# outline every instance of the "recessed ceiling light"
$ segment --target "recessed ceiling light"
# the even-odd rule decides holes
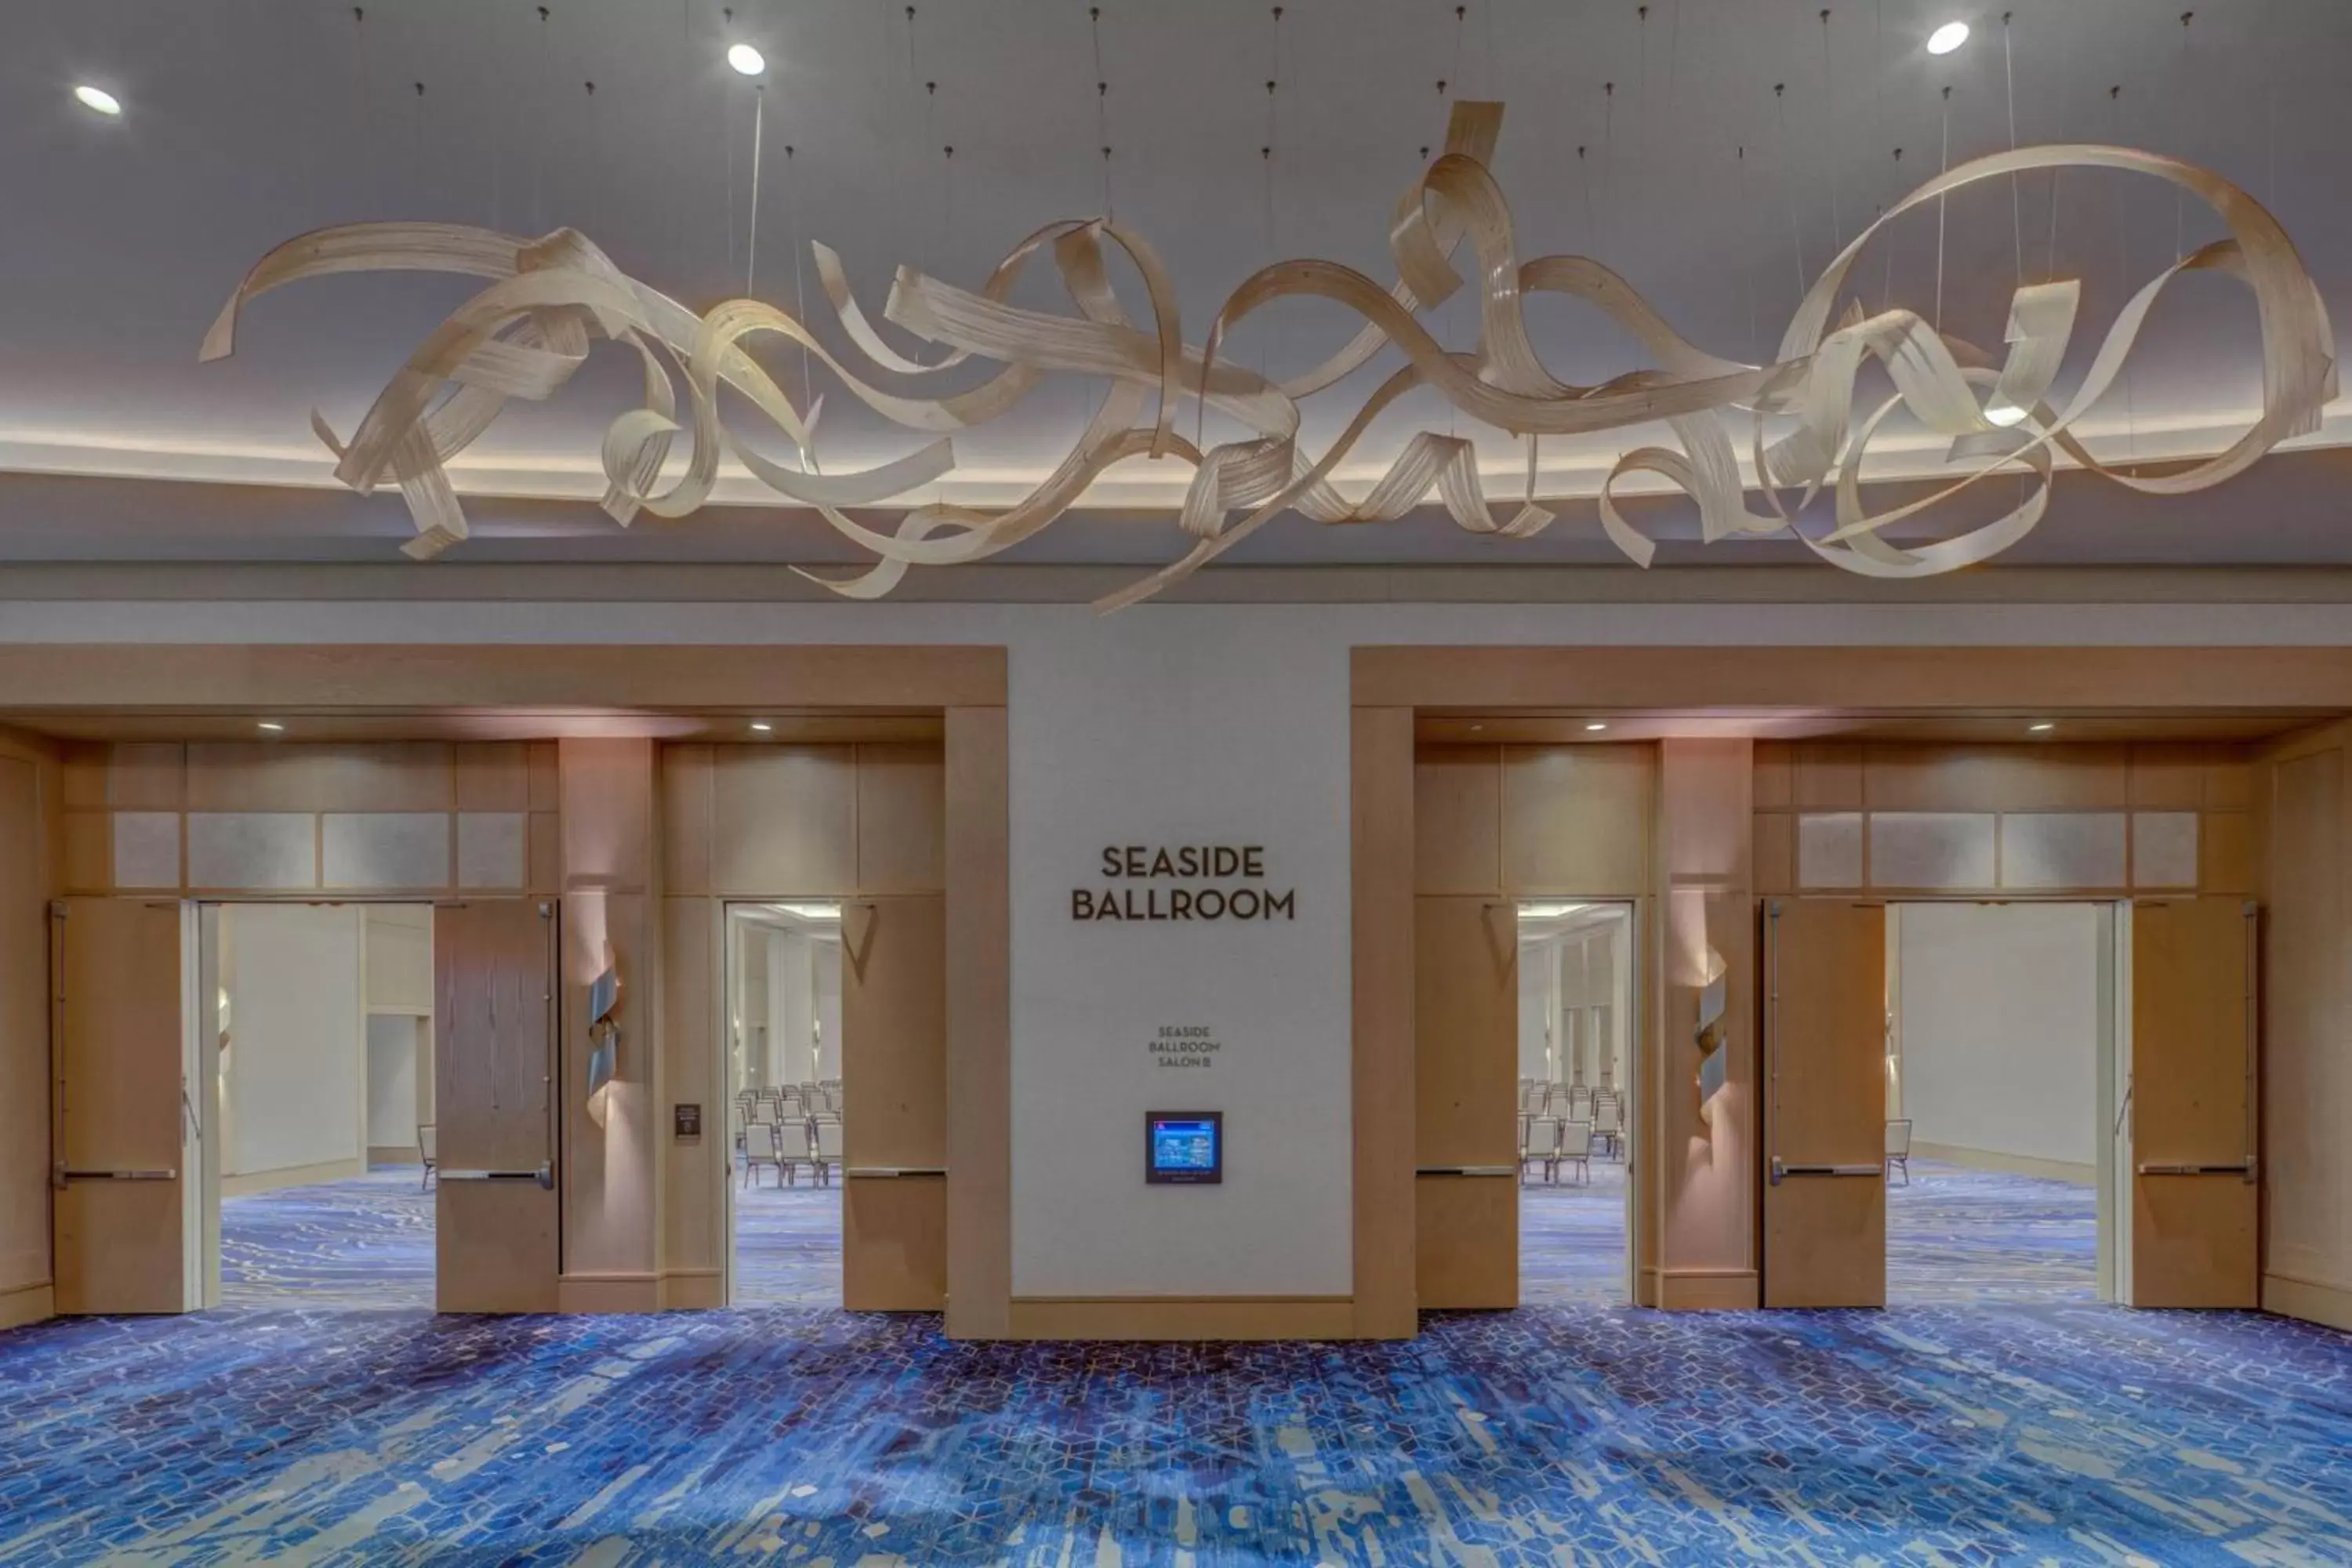
[[[772,729],[772,722],[761,721],[750,721],[749,728],[752,732],[764,733],[771,732]]]
[[[749,43],[737,43],[729,48],[726,55],[727,63],[738,73],[747,77],[756,77],[764,73],[768,67],[762,52]]]
[[[272,721],[262,721],[257,722],[257,727],[261,731],[275,733],[283,731],[286,727],[283,722]]]
[[[1997,426],[2006,427],[2017,425],[2026,417],[2026,411],[2021,407],[2004,402],[1989,404],[1984,410],[1985,416],[1990,423]]]
[[[1965,22],[1952,21],[1937,27],[1929,36],[1927,46],[1929,54],[1940,56],[1950,54],[1961,47],[1969,37],[1970,29]]]
[[[2054,721],[2043,721],[2034,722],[2029,726],[2032,732],[2047,732],[2054,730]]]
[[[1609,727],[1608,722],[1597,721],[1587,721],[1583,727],[1586,731],[1591,732],[1605,731]]]
[[[82,84],[73,88],[73,97],[85,107],[98,113],[110,117],[121,116],[123,107],[116,96],[96,86]]]

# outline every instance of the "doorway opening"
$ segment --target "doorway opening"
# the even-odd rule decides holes
[[[1634,906],[1631,902],[1549,900],[1517,905],[1518,996],[1517,1101],[1521,1302],[1531,1305],[1624,1305],[1630,1299],[1630,1175],[1633,1163],[1636,961]]]
[[[836,1309],[843,1304],[843,1194],[845,1184],[843,995],[843,905],[838,900],[814,898],[725,905],[726,1103],[730,1131],[728,1301],[731,1304]]]
[[[2119,1014],[2118,909],[2109,902],[1934,902],[1886,906],[1886,1298],[1889,1304],[2063,1303],[2114,1300],[2116,1192],[2107,1134],[2119,1117],[2116,1059]]]
[[[193,1015],[198,1092],[187,1110],[203,1130],[202,1302],[206,1306],[317,1310],[435,1308],[436,1265],[433,909],[423,904],[219,903],[200,905]]]

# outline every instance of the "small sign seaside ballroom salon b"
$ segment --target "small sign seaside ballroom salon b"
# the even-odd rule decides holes
[[[1101,886],[1072,889],[1070,915],[1078,921],[1265,921],[1296,920],[1296,888],[1273,889],[1265,884],[1265,849],[1260,846],[1194,845],[1174,846],[1105,846],[1100,856]]]

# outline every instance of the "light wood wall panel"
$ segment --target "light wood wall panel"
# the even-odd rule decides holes
[[[2261,768],[2267,818],[2263,1070],[2263,1305],[2343,1326],[2352,1322],[2352,1142],[2344,1132],[2352,1122],[2352,794],[2347,794],[2352,735],[2339,725],[2277,746]]]
[[[711,872],[717,890],[727,893],[845,894],[856,889],[856,749],[847,746],[730,746],[714,749]]]
[[[1420,893],[1499,893],[1503,885],[1501,860],[1501,748],[1493,746],[1422,747],[1415,754],[1413,804],[1415,889]]]
[[[1505,747],[1501,778],[1501,852],[1505,890],[1514,894],[1571,894],[1586,897],[1638,897],[1645,889],[1649,871],[1654,771],[1651,747],[1637,745]]]
[[[949,707],[945,716],[945,836],[948,1026],[948,1269],[950,1282],[945,1324],[951,1338],[992,1337],[1012,1332],[1010,1184],[1011,1078],[1011,969],[1009,898],[1009,742],[1005,709],[1000,706]]]
[[[1414,1005],[1417,1161],[1423,1166],[1512,1165],[1517,1158],[1517,921],[1511,904],[1489,895],[1423,896],[1416,900]]]
[[[2256,1156],[2249,921],[2242,899],[2210,897],[2138,903],[2132,913],[2132,1152],[2137,1170],[2132,1198],[2131,1301],[2140,1307],[2249,1308],[2259,1301],[2258,1188],[2236,1168]],[[2167,1173],[2165,1166],[2204,1167],[2193,1173]]]
[[[661,1229],[661,1258],[665,1305],[723,1306],[721,1254],[726,1211],[722,1185],[731,1176],[730,1105],[717,1064],[724,984],[722,907],[711,898],[667,896],[663,900],[661,1035],[665,1108],[685,1102],[701,1107],[702,1131],[699,1139],[678,1139],[669,1126],[660,1128],[666,1179]]]
[[[182,1169],[181,1049],[181,925],[177,905],[169,901],[94,899],[67,901],[56,931],[58,1026],[54,1087],[58,1142],[54,1158],[71,1171],[152,1173],[140,1180],[70,1179],[55,1193],[56,1303],[65,1313],[173,1312],[184,1310],[182,1220],[184,1184],[196,1174]]]
[[[1520,1301],[1519,1184],[1515,1175],[1422,1175],[1414,1185],[1414,1233],[1417,1238],[1416,1281],[1419,1304],[1424,1310],[1512,1308]]]
[[[1634,1172],[1645,1189],[1639,1217],[1637,1300],[1660,1306],[1752,1307],[1757,1301],[1758,1054],[1755,1029],[1755,909],[1752,900],[1753,744],[1746,740],[1678,740],[1661,742],[1655,913],[1657,960],[1649,994],[1658,999],[1641,1075]],[[1693,1089],[1699,1059],[1696,1042],[1701,997],[1718,970],[1726,977],[1726,1083],[1704,1109]],[[1801,758],[1791,798],[1831,798],[1859,786],[1859,781]]]
[[[943,751],[936,744],[866,744],[856,747],[856,887],[865,895],[935,890],[944,884],[945,769]]]
[[[1416,768],[1412,713],[1409,709],[1357,707],[1350,712],[1350,825],[1354,1331],[1360,1337],[1406,1338],[1417,1331],[1417,1224],[1404,1223],[1415,1211],[1416,1087],[1414,1015]]]
[[[65,776],[57,750],[29,739],[0,732],[0,1082],[12,1087],[0,1100],[0,1310],[13,1323],[47,1315],[51,1305],[50,1204],[49,993],[47,900],[56,889],[56,846],[62,838],[59,805]]]

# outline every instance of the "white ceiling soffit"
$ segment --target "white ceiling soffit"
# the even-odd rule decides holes
[[[0,70],[0,187],[15,195],[0,279],[0,470],[65,478],[0,480],[0,559],[386,559],[409,531],[395,500],[327,493],[331,458],[309,437],[310,410],[349,431],[389,372],[468,290],[446,279],[373,276],[308,282],[248,312],[236,359],[198,366],[202,331],[248,264],[285,237],[324,225],[394,216],[587,233],[627,270],[699,309],[745,289],[789,307],[816,286],[800,254],[810,238],[832,244],[874,315],[899,262],[973,286],[1013,242],[1048,220],[1114,209],[1168,260],[1187,323],[1205,322],[1234,284],[1276,255],[1322,255],[1385,278],[1390,208],[1443,133],[1448,97],[1499,98],[1509,106],[1494,172],[1514,203],[1521,253],[1589,252],[1623,274],[1695,344],[1733,358],[1762,357],[1812,275],[1874,215],[1940,163],[1993,152],[2017,142],[2118,141],[2201,163],[2242,185],[2279,215],[2339,322],[2352,313],[2352,211],[2340,200],[2352,5],[2292,0],[2179,12],[2137,0],[1855,0],[1822,23],[1814,0],[1561,3],[1351,0],[1160,5],[1108,0],[1095,37],[1083,6],[1055,0],[942,0],[908,18],[898,0],[774,5],[641,4],[423,0],[380,7],[187,7],[153,0],[17,0]],[[2155,182],[2071,170],[1979,186],[1902,220],[1853,275],[1865,304],[1910,304],[1978,342],[1997,345],[2014,286],[2055,273],[2084,279],[2084,320],[2102,331],[2124,292],[2219,230]],[[605,348],[553,403],[515,405],[452,472],[475,517],[475,559],[852,559],[805,521],[752,504],[620,533],[592,508],[604,425],[638,396],[635,358]],[[2068,497],[2017,560],[2342,561],[2339,463],[2288,458],[2189,502]],[[2158,309],[2120,391],[2083,430],[2102,458],[2155,462],[2225,446],[2260,399],[2253,314],[2226,280],[2189,279]],[[1608,559],[1586,504],[1538,541],[1500,544],[1413,521],[1392,531],[1328,531],[1287,520],[1234,552],[1234,563]],[[1084,420],[1092,389],[1049,387],[1001,422],[962,436],[950,500],[1001,503],[1059,460]],[[1165,530],[1128,526],[1181,490],[1172,466],[1129,463],[1089,492],[1087,519],[1024,545],[1014,561],[1159,561]],[[1539,300],[1529,308],[1539,350],[1563,376],[1591,383],[1641,365],[1638,350],[1592,312]],[[1325,357],[1354,327],[1336,310],[1307,303],[1246,324],[1226,352],[1276,376]],[[828,400],[822,451],[831,466],[866,467],[920,444],[843,397]],[[1543,443],[1538,489],[1587,497],[1633,434]],[[729,42],[755,41],[770,60],[755,244],[751,179],[754,88],[722,60]],[[1434,399],[1392,411],[1361,468],[1375,471],[1413,428],[1448,426]],[[1522,482],[1524,448],[1467,424],[1498,494]],[[1870,471],[1890,481],[1938,470],[1941,453],[1895,437]],[[1975,35],[1956,55],[1928,57],[1927,33],[1958,16]],[[104,120],[72,100],[79,82],[115,92],[125,112]],[[1465,342],[1475,325],[1438,309],[1430,324]],[[721,477],[719,500],[755,501],[745,477]],[[2345,445],[2342,409],[2307,444]],[[1675,539],[1679,500],[1643,525]],[[1739,544],[1738,559],[1779,559],[1783,544]],[[224,488],[197,506],[184,482]]]

